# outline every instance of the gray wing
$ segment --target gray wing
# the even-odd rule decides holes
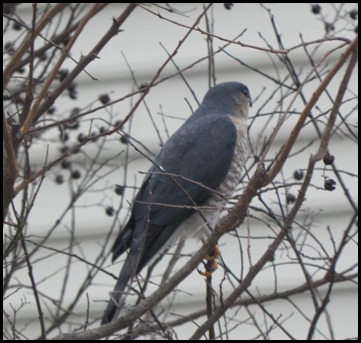
[[[231,120],[226,116],[214,115],[199,116],[195,119],[191,118],[171,137],[161,151],[150,171],[150,175],[145,180],[135,200],[130,220],[116,241],[113,248],[113,261],[127,249],[131,247],[134,229],[138,221],[149,219],[143,251],[137,270],[138,273],[162,247],[180,224],[196,210],[184,206],[202,206],[212,193],[207,188],[216,189],[227,175],[233,157],[237,136],[237,131]],[[181,177],[165,175],[166,173],[179,176]]]

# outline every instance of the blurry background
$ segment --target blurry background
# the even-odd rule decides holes
[[[251,154],[246,166],[250,171],[239,188],[239,194],[252,173],[251,169],[266,140],[273,131],[279,117],[289,106],[293,96],[284,85],[294,86],[290,71],[292,66],[302,82],[313,67],[311,61],[318,63],[327,53],[343,43],[334,37],[353,40],[358,21],[349,14],[356,10],[355,4],[321,4],[318,11],[310,4],[214,4],[185,41],[160,75],[159,80],[166,80],[152,88],[123,130],[84,146],[80,151],[57,165],[47,173],[27,221],[27,237],[30,250],[41,244],[34,255],[34,273],[44,304],[45,316],[55,316],[54,299],[61,299],[63,305],[71,303],[91,269],[91,265],[105,259],[103,267],[115,275],[119,274],[122,260],[111,265],[109,253],[114,237],[127,219],[130,203],[150,164],[146,157],[153,158],[167,139],[197,107],[212,82],[240,81],[249,87],[253,100],[250,121]],[[54,105],[54,114],[48,114],[38,123],[38,127],[96,108],[105,102],[120,99],[150,82],[160,67],[181,41],[204,9],[204,4],[181,4],[143,5],[135,10],[125,22],[118,33],[76,80],[76,95],[71,99],[71,91],[64,92]],[[327,251],[332,256],[349,225],[353,226],[351,243],[343,250],[336,267],[337,271],[355,273],[357,264],[357,229],[354,225],[354,210],[339,184],[333,192],[324,191],[325,173],[323,164],[319,163],[294,230],[295,237],[301,237],[305,230],[310,230],[300,245],[311,277],[316,281],[324,276]],[[73,128],[60,130],[58,126],[43,133],[41,139],[32,141],[30,152],[32,171],[39,170],[85,136],[107,130],[119,120],[123,120],[140,96],[136,94],[81,118]],[[252,202],[249,219],[233,234],[226,235],[219,243],[222,256],[227,266],[239,276],[244,275],[268,247],[278,229],[270,217],[260,211],[264,206],[259,200]],[[358,80],[355,72],[329,148],[354,203],[358,200],[357,91]],[[358,311],[357,284],[351,280],[334,284],[329,305],[318,322],[314,339],[344,339],[358,336]],[[310,121],[305,127],[287,163],[273,186],[284,182],[287,186],[265,193],[261,198],[277,216],[290,210],[293,196],[297,197],[299,186],[293,175],[296,170],[305,172],[310,154],[315,153],[319,140]],[[286,243],[277,252],[273,261],[259,274],[250,288],[253,296],[277,293],[305,284],[305,277],[292,250]],[[16,327],[27,337],[36,338],[39,334],[37,313],[25,264],[13,274],[3,308],[12,317],[16,308]],[[295,339],[305,339],[316,311],[310,292],[306,291],[288,298],[266,302],[262,305]],[[286,339],[290,338],[264,312],[258,305],[236,307],[225,315],[231,319],[227,339]],[[195,270],[162,305],[168,320],[175,320],[205,308],[205,281]],[[92,320],[100,317],[116,280],[100,271],[81,295],[68,322],[69,333],[89,315]],[[71,56],[76,60],[87,54],[125,8],[127,4],[110,4],[92,19],[85,28],[71,51]],[[304,106],[299,97],[292,105],[290,112],[267,156],[268,164],[285,141]],[[342,73],[328,87],[329,96],[321,97],[313,114],[323,129],[326,120],[322,117],[331,109]],[[188,339],[205,317],[175,328],[174,338]],[[175,268],[181,267],[200,245],[199,241],[189,240]],[[329,41],[293,49],[287,56],[290,60],[289,64],[283,62],[284,54],[270,53],[268,49],[281,50],[325,38]],[[32,4],[20,4],[14,15],[30,25],[32,13]],[[320,79],[337,60],[343,50],[339,49],[330,54],[319,69]],[[309,99],[320,82],[315,76],[304,88],[305,102]],[[18,31],[8,29],[4,36],[4,52],[7,42],[19,42]],[[61,29],[71,11],[64,11],[62,18],[51,23],[51,30]],[[214,288],[218,292],[224,273],[220,267],[214,274]],[[21,74],[10,81],[9,94],[22,83]],[[160,282],[164,270],[159,265],[154,272],[154,282]],[[327,287],[313,290],[321,300],[327,291]],[[72,69],[75,63],[67,58],[62,69]],[[20,193],[15,199],[16,206],[20,206],[22,198]],[[212,66],[208,57],[211,51],[215,52]],[[228,284],[222,289],[225,294],[233,288]],[[40,13],[46,9],[44,4],[38,4]],[[212,39],[207,39],[206,31],[213,33]],[[326,172],[327,176],[335,179],[333,172]],[[91,5],[81,4],[84,11]],[[12,332],[8,325],[5,332]]]

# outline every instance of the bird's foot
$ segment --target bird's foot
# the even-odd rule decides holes
[[[206,262],[203,262],[205,270],[203,271],[202,271],[198,269],[197,270],[199,274],[208,278],[211,277],[212,273],[218,268],[218,265],[216,261],[219,257],[220,255],[220,251],[217,245],[212,250],[210,254],[205,257]]]

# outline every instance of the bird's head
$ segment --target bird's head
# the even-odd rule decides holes
[[[247,120],[248,116],[249,106],[252,106],[252,103],[249,90],[244,84],[237,82],[225,82],[217,85],[210,89],[206,94],[201,105],[201,108],[205,109],[204,113],[217,113],[225,115],[229,115]]]

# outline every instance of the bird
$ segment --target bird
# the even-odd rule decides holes
[[[216,225],[221,213],[240,181],[245,160],[247,156],[248,139],[247,126],[248,113],[252,103],[249,90],[243,83],[233,81],[218,84],[209,89],[199,107],[166,142],[153,162],[133,202],[130,218],[117,237],[112,248],[112,263],[126,251],[127,255],[118,279],[105,310],[101,323],[103,325],[112,321],[118,314],[122,297],[127,286],[141,270],[157,256],[176,242],[191,236],[204,240]]]

